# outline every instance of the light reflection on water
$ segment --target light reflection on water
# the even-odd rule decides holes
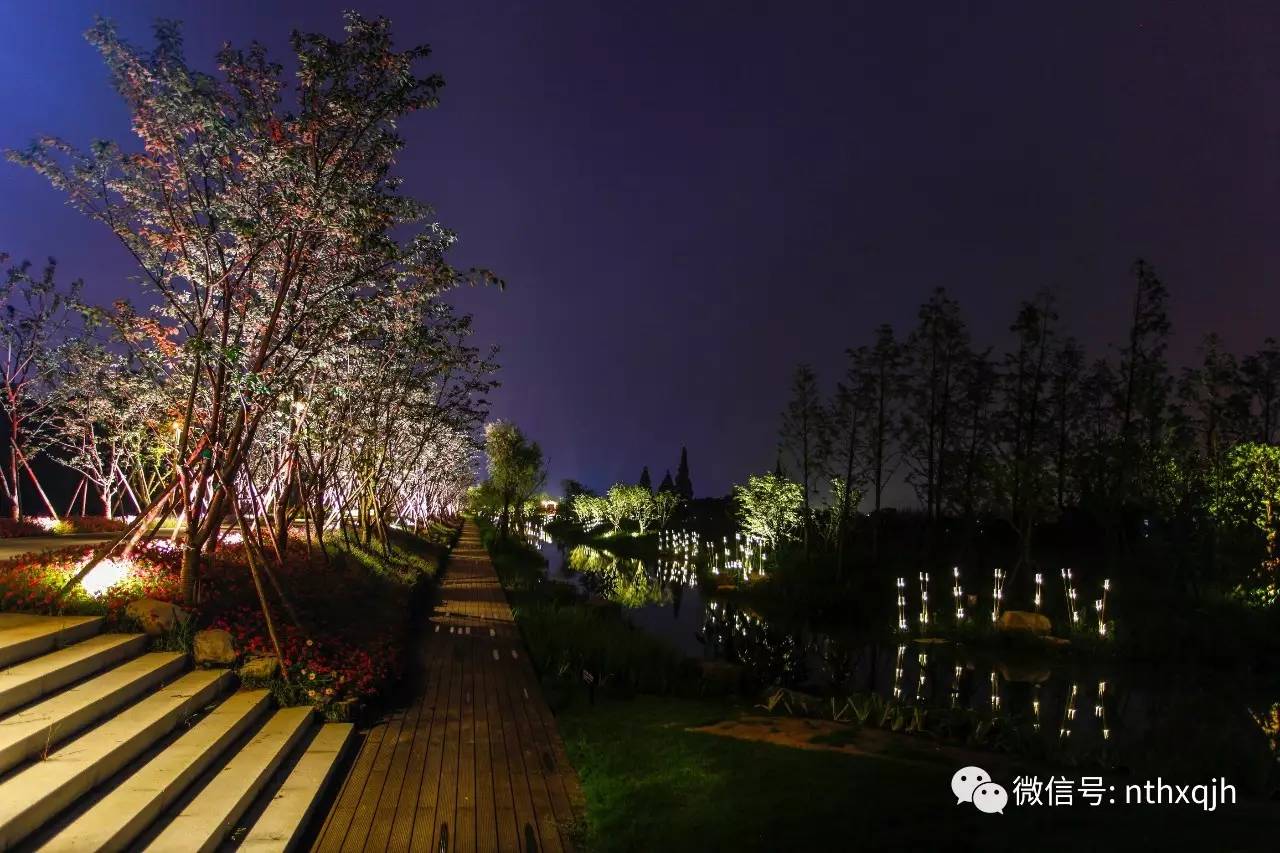
[[[608,552],[579,548],[569,551],[549,543],[541,545],[551,578],[572,584],[584,594],[618,603],[629,624],[665,640],[689,658],[737,663],[759,688],[777,685],[818,695],[839,696],[873,693],[908,706],[976,714],[1011,722],[1037,739],[1044,752],[1069,763],[1141,774],[1160,772],[1195,777],[1224,776],[1247,792],[1266,792],[1280,784],[1280,692],[1275,685],[1247,686],[1220,675],[1174,668],[1157,671],[1109,664],[972,654],[948,644],[887,641],[883,638],[836,638],[799,628],[783,629],[746,609],[714,597],[707,600],[687,565],[616,557]]]

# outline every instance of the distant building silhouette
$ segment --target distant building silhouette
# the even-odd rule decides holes
[[[693,496],[693,489],[689,473],[687,454],[687,448],[682,446],[681,454],[674,485],[677,493],[685,500],[691,500]]]

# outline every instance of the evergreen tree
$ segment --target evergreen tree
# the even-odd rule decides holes
[[[680,459],[675,480],[675,491],[686,501],[691,500],[693,496],[693,490],[690,478],[687,457],[687,448],[682,446]]]
[[[659,486],[659,493],[667,493],[674,492],[675,488],[669,468]]]
[[[638,485],[650,492],[652,492],[652,487],[651,478],[647,466],[644,466],[642,472],[638,481]]]

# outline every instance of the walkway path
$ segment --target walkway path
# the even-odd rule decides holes
[[[570,851],[570,827],[583,816],[583,797],[499,582],[473,523],[468,520],[447,566],[432,616],[420,644],[421,686],[409,707],[391,714],[370,731],[318,835],[317,851]]]

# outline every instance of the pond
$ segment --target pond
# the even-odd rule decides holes
[[[1218,775],[1250,794],[1274,791],[1280,779],[1280,687],[1243,683],[1227,674],[1170,665],[1158,669],[1007,652],[1000,654],[968,650],[955,645],[870,636],[835,637],[813,632],[802,626],[779,626],[721,597],[704,595],[691,568],[669,560],[643,561],[581,546],[569,550],[553,543],[542,543],[550,577],[621,606],[623,617],[639,630],[663,639],[690,658],[736,664],[760,687],[775,685],[823,697],[875,694],[889,704],[935,710],[934,716],[960,715],[1008,722],[1018,733],[1018,747],[1072,766],[1204,782]]]

